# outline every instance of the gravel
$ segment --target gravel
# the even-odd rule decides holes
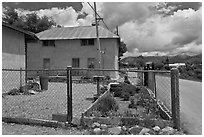
[[[82,135],[87,134],[87,131],[84,129],[78,129],[74,127],[71,127],[67,129],[55,128],[46,127],[38,126],[22,125],[11,123],[2,123],[2,135]]]

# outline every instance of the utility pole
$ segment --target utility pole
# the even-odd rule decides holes
[[[96,27],[96,31],[97,43],[99,54],[99,69],[102,69],[102,66],[101,57],[102,59],[101,54],[101,49],[99,36],[98,25],[98,19],[99,19],[101,18],[97,18],[97,11],[96,6],[96,2],[94,2],[95,18]]]

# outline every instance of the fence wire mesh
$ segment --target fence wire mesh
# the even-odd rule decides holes
[[[156,73],[155,76],[156,93],[156,98],[160,101],[167,107],[170,112],[171,110],[171,82],[170,73]]]
[[[55,70],[51,71],[37,70],[27,70],[27,84],[25,83],[25,70],[21,71],[22,70],[2,70],[3,77],[2,80],[3,97],[2,100],[2,116],[6,116],[31,118],[52,119],[52,114],[61,113],[66,114],[67,109],[66,104],[67,106],[67,100],[66,96],[67,92],[66,79],[65,80],[63,79],[67,76],[61,78],[57,77],[53,77],[57,75],[54,74],[66,74],[66,69],[64,70]],[[49,76],[49,81],[47,87],[49,88],[46,90],[41,90],[42,87],[39,80],[39,76],[43,74]],[[20,83],[20,81],[24,81],[24,82]]]
[[[98,91],[99,89],[100,94],[104,93],[107,89],[107,85],[115,79],[119,77],[118,72],[119,71],[109,70],[102,70],[84,69],[78,69],[74,68],[76,69],[72,69],[72,79],[73,83],[72,84],[72,90],[73,116],[77,117],[81,115],[84,111],[90,107],[94,101],[96,96],[97,96],[98,92],[97,89]],[[97,78],[99,75],[99,80],[98,89],[97,88]]]

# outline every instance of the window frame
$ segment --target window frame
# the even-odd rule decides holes
[[[94,39],[81,39],[81,46],[94,46],[94,43],[95,45]]]
[[[42,40],[42,46],[45,47],[55,47],[55,40]]]
[[[72,58],[72,67],[75,68],[80,68],[80,58]],[[75,61],[78,60],[77,64],[76,62],[75,64],[76,64],[78,65],[74,65],[74,62]]]

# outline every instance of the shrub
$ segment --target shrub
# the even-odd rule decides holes
[[[124,100],[125,101],[129,101],[130,95],[128,92],[122,92],[122,97]]]
[[[100,111],[102,115],[106,115],[105,116],[107,115],[109,111],[117,111],[118,109],[119,108],[117,103],[112,96],[108,96],[104,98],[100,101],[98,106],[97,107],[97,111]]]
[[[123,83],[121,84],[122,90],[122,92],[126,92],[130,94],[132,96],[137,93],[138,93],[138,88],[137,90],[136,86],[129,84]]]

